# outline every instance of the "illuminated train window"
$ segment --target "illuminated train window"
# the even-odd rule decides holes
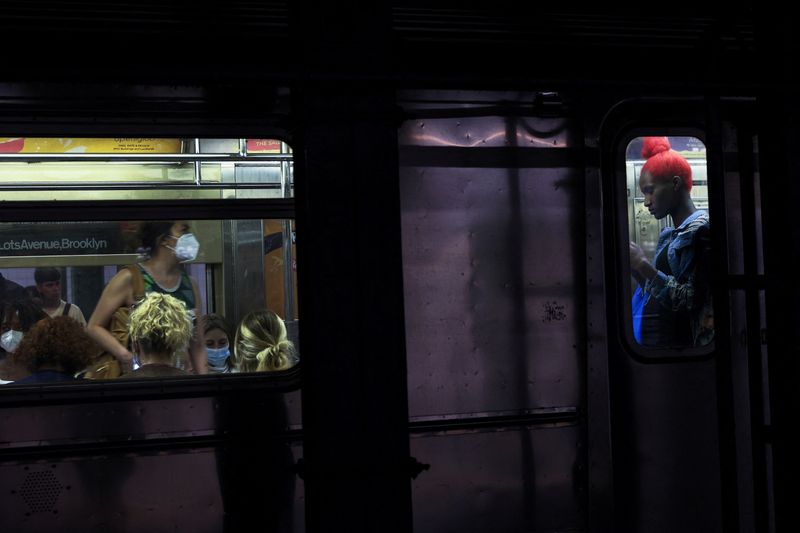
[[[273,139],[102,139],[0,138],[0,182],[5,206],[0,215],[0,378],[4,387],[19,384],[143,378],[169,378],[205,374],[277,373],[294,369],[300,359],[298,324],[292,156],[288,145]],[[143,209],[147,212],[141,218],[133,216]]]
[[[712,345],[714,336],[714,318],[711,294],[711,252],[707,170],[705,145],[696,137],[672,136],[668,137],[636,137],[628,143],[626,153],[627,204],[630,270],[630,302],[631,310],[629,332],[633,341],[641,347],[655,349],[706,351]]]

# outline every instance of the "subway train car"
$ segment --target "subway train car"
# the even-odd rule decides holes
[[[109,281],[124,267],[147,258],[137,231],[149,221],[181,221],[198,239],[201,251],[181,268],[196,281],[200,313],[220,313],[237,326],[249,312],[270,309],[282,318],[300,361],[286,370],[146,378],[80,379],[47,383],[19,381],[26,371],[12,368],[14,345],[3,343],[0,394],[0,530],[4,532],[94,531],[595,532],[794,532],[798,528],[794,501],[800,443],[791,431],[798,414],[797,245],[797,127],[796,39],[791,22],[756,4],[740,3],[719,14],[696,6],[675,13],[660,6],[620,7],[612,13],[572,5],[523,7],[511,2],[392,1],[357,7],[296,2],[30,2],[10,4],[0,23],[9,46],[0,88],[0,270],[4,304],[35,283],[38,266],[59,272],[61,297],[91,317]],[[664,236],[693,247],[691,301],[703,304],[697,316],[682,308],[654,312],[643,292],[642,265],[676,274]],[[690,169],[691,179],[669,173],[671,193],[652,185],[653,138]],[[662,210],[658,199],[676,193],[690,210]],[[681,335],[654,337],[668,316]],[[20,329],[13,312],[3,317],[3,335]]]

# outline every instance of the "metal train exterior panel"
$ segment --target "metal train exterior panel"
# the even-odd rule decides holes
[[[758,6],[736,6],[724,15],[700,10],[690,15],[648,10],[615,15],[568,5],[531,12],[513,4],[382,2],[369,9],[312,8],[304,2],[169,7],[145,2],[140,8],[33,3],[44,9],[38,18],[20,3],[2,24],[10,34],[51,42],[69,36],[77,49],[103,38],[94,63],[12,58],[0,87],[0,135],[18,139],[178,139],[184,148],[166,158],[155,154],[0,154],[0,226],[16,233],[22,226],[53,233],[70,225],[185,218],[206,229],[202,260],[190,270],[202,283],[206,312],[222,312],[238,322],[253,309],[280,305],[289,336],[299,348],[300,364],[286,372],[0,386],[0,530],[10,532],[73,531],[284,531],[795,532],[796,439],[790,432],[797,414],[797,229],[790,217],[797,193],[795,39],[787,24]],[[714,343],[705,346],[645,345],[634,334],[632,241],[653,255],[658,225],[639,186],[645,157],[626,151],[650,135],[691,141],[680,151],[696,171],[698,207],[710,213]],[[8,279],[51,261],[69,277],[63,295],[95,301],[115,269],[133,259],[135,249],[121,253],[60,257],[0,253],[0,270]],[[210,32],[247,53],[229,56],[202,37]],[[247,153],[248,140],[274,140],[278,153]],[[134,38],[139,53],[111,59],[111,49]],[[667,56],[681,71],[653,66],[653,56]]]

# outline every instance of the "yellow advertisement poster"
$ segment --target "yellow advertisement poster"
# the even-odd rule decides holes
[[[0,154],[65,154],[69,153],[82,154],[180,154],[182,149],[182,139],[156,138],[0,138]]]

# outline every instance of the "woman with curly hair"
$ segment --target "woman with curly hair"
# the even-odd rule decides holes
[[[241,372],[257,372],[286,370],[296,364],[298,360],[293,343],[288,340],[286,328],[282,319],[274,312],[267,310],[250,312],[242,319],[235,336],[233,359],[234,366]]]
[[[75,373],[83,369],[91,360],[98,348],[81,324],[67,316],[41,319],[27,331],[16,350],[10,356],[12,363],[29,371],[30,375],[13,383],[30,383],[74,380]]]
[[[194,328],[185,304],[173,296],[157,292],[151,292],[131,312],[129,330],[132,350],[134,354],[134,368],[131,377],[156,377],[186,375],[185,371],[175,367],[173,363],[176,353],[185,350],[192,338]]]

